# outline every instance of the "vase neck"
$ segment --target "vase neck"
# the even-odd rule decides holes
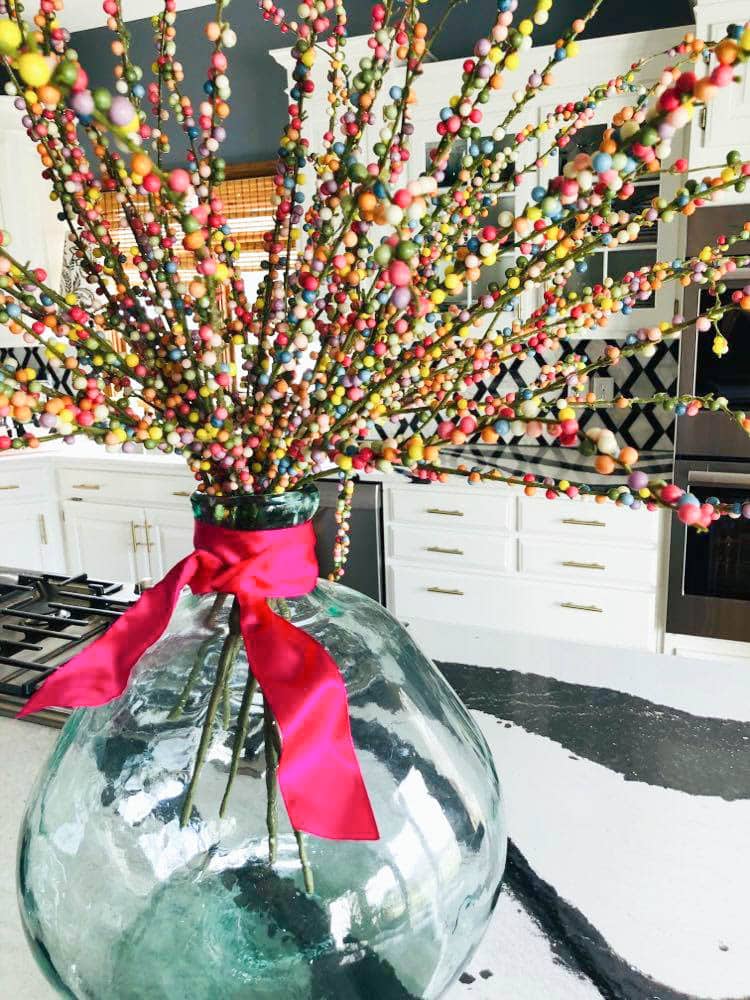
[[[201,493],[192,494],[191,503],[195,518],[200,522],[235,530],[258,531],[295,527],[311,520],[319,507],[319,492],[312,483],[299,489],[277,494],[245,494],[234,497],[219,497]]]

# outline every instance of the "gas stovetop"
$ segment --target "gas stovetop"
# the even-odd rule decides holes
[[[86,575],[69,577],[0,568],[0,715],[15,715],[38,685],[57,667],[63,664],[97,637],[131,605],[133,594],[124,585],[89,579]],[[47,711],[36,715],[29,720],[50,724],[60,724],[68,714],[63,711]]]

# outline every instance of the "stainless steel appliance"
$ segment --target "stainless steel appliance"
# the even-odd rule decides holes
[[[672,520],[667,618],[667,632],[750,642],[750,520],[743,518],[723,518],[704,533],[685,528],[676,517]],[[750,496],[750,464],[743,462],[688,458],[675,462],[675,482],[702,500],[717,496],[726,501],[740,503]]]
[[[750,642],[750,520],[741,517],[723,518],[706,534],[685,528],[677,518],[672,520],[667,617],[667,632]],[[737,505],[750,496],[750,437],[724,415],[703,410],[698,415],[677,421],[675,482],[704,501],[712,496]],[[729,343],[729,353],[719,359],[712,351],[713,333],[699,334],[692,326],[681,335],[678,388],[679,394],[725,396],[733,408],[750,412],[750,317],[745,312],[733,312],[722,320],[719,328]],[[699,212],[689,221],[687,255],[696,254],[723,232],[735,232],[750,215],[750,207],[725,206]],[[682,312],[687,317],[699,316],[713,300],[706,287],[691,285],[685,292]],[[750,269],[736,270],[725,282],[727,290],[722,299],[750,283]],[[750,252],[746,242],[736,244],[732,251],[739,255]]]
[[[724,315],[718,327],[729,344],[729,353],[719,358],[712,351],[713,332],[698,333],[693,326],[685,330],[680,338],[680,355],[678,389],[680,395],[713,395],[726,397],[733,409],[750,411],[750,314],[741,310]],[[722,414],[703,410],[694,417],[677,421],[676,450],[678,456],[713,456],[750,461],[750,436]],[[683,309],[685,317],[698,316],[717,300],[705,288],[694,284],[686,291]],[[725,282],[728,290],[719,297],[723,301],[730,299],[733,292],[750,284],[750,270],[737,271]]]
[[[382,513],[382,484],[362,482],[357,485],[354,492],[350,533],[351,547],[344,575],[340,582],[365,594],[381,604],[385,604],[385,585]],[[323,479],[316,482],[321,496],[320,508],[314,522],[317,536],[317,552],[321,577],[326,577],[332,568],[332,551],[337,528],[335,514],[338,491],[336,481]]]

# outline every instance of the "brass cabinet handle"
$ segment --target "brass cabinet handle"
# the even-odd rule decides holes
[[[151,541],[150,530],[153,526],[146,521],[144,524],[144,526],[146,537],[145,547],[150,551],[151,548],[154,547],[154,543]]]
[[[595,520],[584,520],[572,518],[564,518],[562,524],[581,526],[599,527],[603,528],[607,527],[606,522]]]
[[[459,556],[464,556],[464,551],[457,548],[450,548],[438,546],[428,546],[425,551],[436,553],[456,555]]]
[[[134,556],[137,556],[137,550],[142,543],[138,543],[136,532],[136,527],[135,523],[131,521],[130,523],[132,548]]]
[[[562,563],[563,566],[567,567],[591,570],[598,570],[602,571],[606,570],[606,566],[599,563],[590,563],[580,562],[573,560],[567,560]]]
[[[598,613],[603,613],[603,609],[596,606],[587,606],[569,602],[564,602],[559,605],[563,608],[587,612]]]
[[[39,514],[39,527],[41,542],[44,546],[49,544],[47,532],[45,514]]]
[[[427,587],[428,592],[433,593],[452,596],[464,596],[464,592],[462,590],[454,589],[449,589],[438,587]]]
[[[437,508],[429,508],[425,511],[429,514],[446,516],[461,517],[465,516],[464,512],[460,510],[449,510]]]
[[[17,490],[20,489],[20,485],[14,484],[8,485],[0,485],[0,490],[7,491]]]
[[[96,491],[101,489],[101,484],[80,483],[82,484],[73,484],[72,488],[80,490],[87,490]]]
[[[193,494],[189,491],[175,491],[171,494],[176,497],[189,497]]]

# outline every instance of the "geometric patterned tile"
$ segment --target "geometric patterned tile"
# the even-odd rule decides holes
[[[581,421],[582,427],[604,426],[614,431],[622,442],[642,450],[670,450],[674,440],[674,418],[659,408],[640,411],[601,411],[584,415]],[[636,357],[622,360],[606,373],[615,380],[615,391],[645,398],[659,392],[676,393],[679,345],[677,341],[658,345],[654,357],[647,359]],[[502,375],[476,386],[476,395],[480,398],[487,394],[498,395],[524,387],[536,379],[543,362],[534,355],[510,366]],[[13,359],[21,366],[33,365],[40,372],[40,379],[70,391],[70,373],[43,361],[40,348],[25,347],[16,349],[0,349],[0,363]],[[617,341],[581,340],[571,343],[571,348],[592,358],[599,357],[607,343],[617,344]],[[9,426],[10,422],[0,420],[0,427],[9,428],[11,435],[24,432],[22,428]],[[402,426],[416,426],[417,417],[401,422]],[[509,436],[505,443],[516,444],[525,439]],[[393,430],[384,429],[380,434],[387,438]],[[431,434],[433,425],[428,425],[424,430]],[[542,443],[556,443],[545,438]]]

